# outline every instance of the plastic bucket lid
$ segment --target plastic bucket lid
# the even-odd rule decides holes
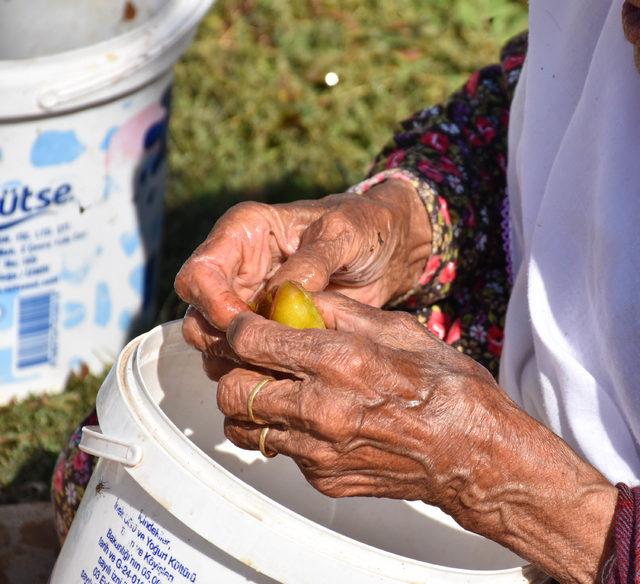
[[[134,91],[169,70],[188,45],[199,21],[211,5],[214,0],[169,0],[137,28],[111,38],[86,47],[56,54],[26,59],[0,60],[0,72],[3,106],[0,112],[0,121],[53,114],[86,107]]]
[[[266,461],[259,453],[240,450],[224,439],[221,413],[216,409],[215,386],[202,372],[200,355],[185,345],[178,321],[155,329],[129,345],[99,393],[98,412],[102,436],[88,433],[83,439],[83,450],[123,463],[129,475],[170,514],[215,546],[279,581],[325,582],[330,581],[369,582],[424,581],[514,583],[528,582],[521,567],[524,561],[495,543],[465,531],[437,509],[420,503],[366,498],[332,500],[311,489],[291,459],[282,456]]]

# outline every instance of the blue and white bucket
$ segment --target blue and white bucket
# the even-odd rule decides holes
[[[132,330],[148,321],[152,307],[163,214],[167,125],[169,116],[172,67],[190,43],[198,23],[213,0],[4,0],[0,5],[0,404],[27,393],[61,389],[70,371],[84,363],[97,372],[114,360]]]

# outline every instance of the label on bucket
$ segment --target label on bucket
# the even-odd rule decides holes
[[[88,584],[128,584],[149,583],[153,584],[168,583],[195,583],[200,581],[195,570],[172,550],[172,537],[143,512],[132,509],[117,497],[113,504],[113,514],[111,523],[95,541],[97,558],[93,565],[89,565],[80,569],[79,581]]]
[[[146,320],[152,307],[152,294],[162,223],[170,78],[168,74],[130,96],[89,109],[49,118],[0,124],[0,388],[0,404],[28,392],[62,388],[70,371],[87,365],[97,373],[112,362],[133,330]]]
[[[161,504],[139,485],[120,464],[103,459],[99,459],[52,573],[50,584],[126,584],[249,584],[274,584],[274,580],[256,572],[248,558],[240,560],[224,552],[172,514],[172,501],[166,501]],[[191,516],[208,517],[216,525],[216,518],[205,502],[194,500]],[[150,473],[154,480],[169,480],[162,468],[155,465]],[[174,490],[176,498],[184,499],[188,488]],[[252,535],[230,530],[245,539]],[[222,524],[216,527],[227,532],[230,527]]]

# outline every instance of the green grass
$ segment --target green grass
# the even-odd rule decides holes
[[[496,60],[500,45],[510,36],[526,28],[526,1],[515,0],[219,0],[202,25],[195,43],[177,68],[171,129],[171,148],[163,265],[159,285],[159,322],[180,316],[184,308],[171,291],[173,276],[181,263],[229,205],[241,200],[285,201],[339,191],[363,177],[373,157],[390,136],[395,122],[449,94],[474,69]],[[57,453],[75,426],[92,407],[100,381],[99,377],[72,378],[64,394],[31,398],[0,409],[0,503],[47,497],[49,478]],[[330,89],[323,78],[331,70],[339,74],[340,82]]]

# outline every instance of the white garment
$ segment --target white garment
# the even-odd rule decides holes
[[[509,142],[508,180],[511,220],[511,242],[515,282],[508,309],[500,377],[501,385],[521,406],[563,438],[612,481],[640,483],[640,73],[635,69],[632,46],[624,39],[621,22],[622,0],[530,0],[529,50],[512,108]]]

